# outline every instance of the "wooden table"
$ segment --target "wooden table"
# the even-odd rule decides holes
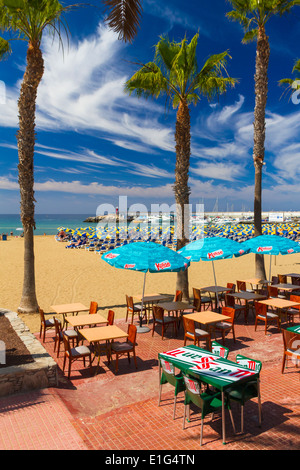
[[[148,312],[151,313],[154,304],[158,302],[160,302],[169,301],[172,297],[172,295],[154,294],[147,294],[149,295],[144,295],[144,298],[142,295],[132,296],[140,302],[143,302],[143,304]],[[148,321],[150,316],[149,314]]]
[[[215,296],[215,308],[217,309],[219,308],[218,301],[218,294],[229,292],[231,291],[231,289],[226,287],[221,286],[217,286],[213,285],[215,286],[210,286],[201,288],[200,291],[203,292],[209,292],[214,294]]]
[[[91,314],[76,316],[67,316],[65,319],[67,323],[68,323],[76,329],[77,328],[81,328],[85,326],[95,325],[98,324],[107,324],[107,319],[105,318],[101,315],[97,313],[95,314]]]
[[[97,353],[98,358],[96,370],[95,375],[97,374],[100,363],[100,342],[102,341],[109,342],[109,349],[107,352],[109,358],[111,354],[111,345],[110,341],[115,339],[126,338],[128,337],[128,334],[115,325],[106,326],[91,328],[85,328],[80,331],[81,335],[90,343],[95,343],[95,356]]]
[[[81,303],[70,303],[72,304],[53,305],[52,304],[51,309],[53,309],[56,314],[61,314],[63,317],[63,326],[64,328],[66,322],[64,317],[68,314],[77,314],[80,312],[85,311],[89,311],[89,307],[87,307]]]
[[[275,284],[271,286],[274,287],[275,287],[281,290],[289,292],[287,291],[299,290],[299,286],[292,284],[286,284],[280,283],[282,284]]]
[[[184,317],[199,323],[200,324],[204,325],[208,325],[216,323],[220,321],[225,321],[230,319],[230,317],[221,314],[213,311],[207,310],[206,311],[196,312],[189,314],[185,314]]]
[[[278,312],[280,318],[280,322],[281,322],[281,318],[282,310],[284,310],[289,308],[296,307],[300,305],[300,303],[294,302],[286,299],[276,298],[271,298],[264,300],[260,301],[260,303],[264,304],[273,308],[276,308]]]
[[[233,293],[227,294],[237,299],[242,300],[244,300],[246,304],[246,324],[248,320],[248,316],[250,307],[249,302],[258,301],[260,301],[266,298],[266,296],[261,294],[258,294],[254,292],[235,292],[237,293]]]
[[[249,279],[245,279],[241,281],[247,283],[251,285],[251,289],[257,291],[259,285],[266,285],[271,284],[271,281],[266,280],[257,278],[251,278]],[[252,287],[255,286],[256,286],[256,288]]]

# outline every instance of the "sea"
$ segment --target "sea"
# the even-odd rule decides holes
[[[33,235],[54,235],[58,233],[58,227],[72,228],[73,229],[91,226],[96,227],[98,224],[84,223],[84,220],[91,216],[91,214],[45,214],[35,214],[36,228]],[[16,236],[21,234],[23,230],[20,215],[16,214],[0,214],[0,234],[7,233],[10,235],[11,231]]]

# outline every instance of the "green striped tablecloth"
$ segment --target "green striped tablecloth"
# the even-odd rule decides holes
[[[300,325],[295,325],[297,326],[289,327],[288,326],[287,330],[292,332],[295,333],[300,334]]]
[[[158,357],[171,363],[176,367],[184,372],[198,377],[201,381],[211,385],[222,391],[229,387],[244,382],[255,379],[259,377],[259,372],[252,370],[253,364],[249,363],[249,368],[220,357],[206,350],[200,348],[196,346],[190,345],[191,346],[180,347],[171,351],[159,353]]]

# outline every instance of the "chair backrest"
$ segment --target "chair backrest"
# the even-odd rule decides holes
[[[235,300],[233,296],[226,294],[225,295],[225,305],[228,307],[234,308],[235,304]]]
[[[128,336],[127,341],[130,342],[134,347],[136,343],[137,327],[133,324],[129,324],[128,327]]]
[[[114,318],[115,314],[114,311],[110,310],[108,312],[107,321],[108,325],[113,325],[114,323]]]
[[[297,351],[299,355],[299,335],[287,330],[283,329],[282,328],[283,341],[284,345],[284,349],[285,351],[288,349],[292,351]]]
[[[67,352],[71,357],[71,349],[69,339],[64,333],[63,331],[63,341],[66,354]]]
[[[195,307],[196,311],[200,311],[201,307],[201,294],[200,289],[194,288],[193,289],[193,306]]]
[[[89,314],[96,314],[98,309],[98,303],[93,301],[91,301],[90,305]]]
[[[168,361],[161,359],[160,360],[161,366],[163,370],[163,371],[166,375],[167,376],[175,376],[175,368],[173,364],[168,362]]]
[[[292,284],[295,285],[300,286],[300,277],[292,277]]]
[[[280,275],[279,273],[278,277],[279,283],[282,284],[286,284],[287,282],[287,276],[285,275]]]
[[[235,313],[235,309],[231,307],[225,307],[227,306],[223,307],[222,308],[222,315],[224,315],[230,317],[230,319],[225,320],[227,324],[228,323],[234,323]]]
[[[201,397],[201,383],[200,383],[195,379],[185,375],[186,374],[181,374],[183,375],[184,383],[186,388],[185,393],[186,399],[185,397],[185,401],[187,398],[202,410],[204,401]]]
[[[272,284],[278,284],[279,282],[279,280],[277,276],[272,276],[271,283]]]
[[[267,312],[267,305],[256,301],[254,304],[255,306],[256,317],[257,315],[261,316],[265,316],[266,318]]]
[[[268,291],[268,296],[271,297],[278,297],[278,288],[271,285],[270,285],[267,287]]]
[[[216,341],[212,341],[211,343],[212,353],[216,354],[221,357],[225,359],[227,359],[227,358],[229,354],[229,349],[225,347]]]
[[[237,354],[236,359],[236,363],[248,368],[257,372],[260,372],[262,367],[262,365],[261,361],[250,358],[247,357],[239,354]]]
[[[296,295],[291,295],[290,297],[290,301],[299,303],[300,304],[300,296]],[[300,305],[296,306],[292,307],[294,309],[298,309],[300,312]]]
[[[183,293],[182,291],[178,290],[177,289],[174,300],[176,302],[180,302],[182,301]]]
[[[235,293],[236,285],[233,283],[227,283],[227,288],[231,289],[230,293],[231,291],[231,293]]]
[[[245,291],[246,291],[246,282],[242,281],[237,281],[237,288],[238,292]]]
[[[128,296],[126,295],[127,302],[127,306],[128,310],[132,312],[134,308],[133,296],[132,298],[132,296]]]
[[[183,321],[184,329],[185,333],[188,333],[192,335],[195,335],[195,324],[193,320],[186,318],[187,317],[183,315]]]
[[[162,307],[156,306],[154,305],[152,310],[153,312],[153,316],[155,320],[159,320],[163,321],[164,313],[164,309]]]
[[[39,307],[39,312],[41,321],[44,325],[45,324],[45,320],[44,311],[40,308]]]
[[[59,335],[62,330],[62,326],[60,322],[58,322],[58,320],[54,315],[53,317],[55,329],[55,332],[58,337]]]

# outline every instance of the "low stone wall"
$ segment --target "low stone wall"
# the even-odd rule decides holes
[[[16,366],[0,368],[0,396],[6,396],[25,391],[57,386],[57,364],[34,335],[30,331],[29,329],[19,317],[16,312],[0,309],[0,315],[4,315],[10,322],[12,326],[25,345],[34,360],[32,363]]]

